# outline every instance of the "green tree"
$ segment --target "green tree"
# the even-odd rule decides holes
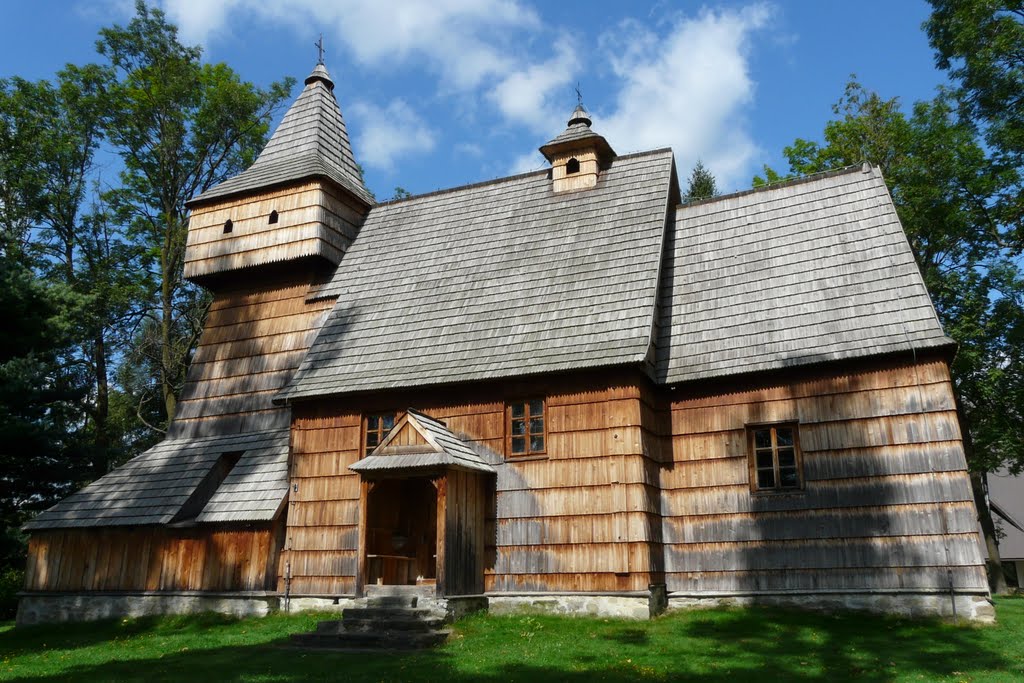
[[[991,207],[1003,224],[1012,227],[1008,235],[1018,250],[1024,240],[1024,190],[1019,173],[1024,166],[1024,5],[1018,0],[1011,2],[992,0],[931,0],[933,13],[925,25],[931,45],[936,51],[936,64],[948,72],[960,88],[957,94],[967,119],[981,131],[992,154],[993,173],[1004,177],[1004,182]]]
[[[146,333],[139,348],[153,369],[165,423],[173,418],[180,388],[202,324],[205,300],[199,289],[189,286],[182,277],[187,225],[186,201],[248,166],[264,144],[271,115],[287,96],[294,81],[289,79],[262,89],[242,80],[225,64],[203,64],[200,49],[180,44],[175,26],[167,22],[163,13],[138,0],[135,17],[126,25],[103,29],[96,48],[107,60],[116,80],[111,89],[111,110],[106,134],[123,159],[122,186],[107,197],[117,216],[129,226],[129,236],[144,246],[153,304],[147,315]]]
[[[0,469],[4,474],[0,478],[0,568],[23,565],[24,545],[18,529],[32,512],[46,508],[88,480],[88,462],[78,435],[79,402],[88,388],[73,368],[60,363],[60,357],[70,346],[79,321],[80,303],[73,294],[60,284],[47,284],[16,258],[4,255],[0,259],[0,309],[15,322],[0,339]]]
[[[701,160],[697,160],[689,178],[686,192],[684,194],[684,203],[713,197],[719,194],[714,175],[705,167]]]
[[[838,118],[826,123],[822,143],[800,139],[784,149],[792,174],[809,174],[868,161],[881,168],[927,286],[946,331],[960,345],[952,369],[974,493],[991,559],[988,573],[994,591],[1005,590],[992,519],[985,500],[984,474],[1003,466],[1019,471],[1024,464],[1024,393],[1024,364],[1019,343],[1024,330],[1024,282],[1017,264],[1019,253],[1008,249],[1007,230],[994,207],[1005,188],[1006,175],[996,172],[973,127],[959,117],[954,94],[942,90],[934,100],[916,103],[909,118],[903,112],[897,99],[885,100],[852,80],[834,110]]]

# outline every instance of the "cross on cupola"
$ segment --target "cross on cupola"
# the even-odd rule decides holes
[[[321,32],[318,41],[313,44],[317,47],[318,51],[318,65],[325,65],[324,57],[325,51],[323,45],[323,36]]]

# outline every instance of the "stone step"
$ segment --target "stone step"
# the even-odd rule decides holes
[[[418,585],[385,585],[369,584],[364,587],[364,594],[369,599],[394,596],[401,597],[407,597],[416,596],[428,598],[436,597],[436,588],[434,584]]]
[[[316,629],[316,633],[320,634],[324,633],[335,634],[342,632],[342,620],[325,620],[317,623]]]
[[[347,615],[341,624],[340,632],[402,631],[416,631],[423,632],[440,629],[444,624],[444,618],[436,616],[421,616],[397,617],[386,619],[382,619],[375,617],[364,617]],[[318,624],[318,633],[320,628]]]
[[[416,608],[419,596],[413,595],[381,595],[367,598],[367,606],[373,608]]]
[[[438,611],[425,608],[403,608],[381,607],[366,607],[364,608],[345,608],[342,612],[342,620],[353,619],[378,619],[385,621],[390,619],[413,618],[427,618],[441,615]]]

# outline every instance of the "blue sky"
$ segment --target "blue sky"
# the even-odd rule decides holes
[[[543,167],[537,147],[560,132],[575,103],[574,88],[578,81],[595,127],[620,154],[671,145],[683,177],[699,157],[714,172],[723,191],[745,189],[764,163],[783,169],[782,148],[796,137],[818,137],[851,73],[886,97],[900,96],[905,105],[931,96],[945,76],[936,70],[922,27],[930,6],[919,0],[728,2],[711,3],[651,1],[530,2],[526,0],[376,0],[164,0],[161,4],[180,27],[184,41],[204,45],[206,59],[227,62],[244,78],[263,85],[290,74],[300,82],[316,62],[316,35],[324,33],[326,57],[357,156],[366,169],[368,186],[384,199],[397,185],[417,194]],[[32,3],[9,0],[0,4],[0,77],[50,78],[64,63],[95,60],[94,44],[99,27],[130,20],[133,3],[125,0],[42,0]]]

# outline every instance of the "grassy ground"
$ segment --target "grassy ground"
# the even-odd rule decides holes
[[[421,653],[377,655],[299,651],[285,647],[288,634],[313,629],[318,616],[309,614],[238,620],[215,615],[112,621],[91,624],[13,629],[10,624],[0,625],[0,679],[23,681],[327,681],[388,681],[501,682],[588,681],[687,680],[729,683],[744,681],[1024,681],[1024,598],[999,600],[997,626],[980,628],[853,614],[835,616],[774,609],[705,611],[676,614],[645,622],[535,616],[475,617],[459,622],[456,634],[443,648]]]

